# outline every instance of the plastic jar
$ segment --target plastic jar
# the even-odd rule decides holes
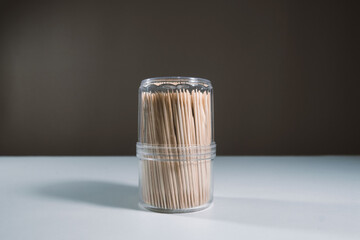
[[[212,171],[216,150],[216,146],[214,142],[213,89],[210,81],[202,78],[182,77],[161,77],[142,80],[139,90],[138,134],[137,155],[140,161],[139,168],[139,178],[140,206],[153,211],[171,213],[190,212],[205,209],[213,202],[213,176]]]

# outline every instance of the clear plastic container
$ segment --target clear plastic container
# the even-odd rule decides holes
[[[143,80],[139,89],[139,118],[137,152],[137,156],[140,160],[139,169],[140,206],[153,211],[171,213],[191,212],[204,209],[211,205],[213,197],[213,183],[212,164],[216,151],[216,146],[214,142],[213,97],[213,89],[209,80],[199,78],[183,77],[162,77],[158,78],[151,78]]]

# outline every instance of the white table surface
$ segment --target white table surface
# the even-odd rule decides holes
[[[215,176],[214,206],[206,211],[188,214],[159,214],[139,209],[137,204],[138,160],[134,157],[0,157],[0,240],[60,240],[157,239],[262,239],[307,239],[360,239],[360,157],[327,156],[317,157],[217,157],[214,164]]]

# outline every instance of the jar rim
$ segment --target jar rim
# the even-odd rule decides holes
[[[178,76],[166,76],[164,77],[157,77],[149,78],[142,80],[141,85],[144,85],[152,83],[165,82],[178,82],[195,83],[201,83],[206,84],[211,86],[211,81],[203,78],[194,77]]]

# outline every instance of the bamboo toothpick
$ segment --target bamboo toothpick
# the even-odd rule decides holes
[[[184,209],[197,207],[208,203],[211,197],[211,158],[198,157],[201,152],[192,150],[191,146],[206,146],[210,145],[212,140],[211,117],[211,96],[209,92],[196,90],[175,89],[161,92],[143,92],[141,96],[141,105],[140,114],[141,118],[140,127],[140,139],[141,143],[156,146],[165,146],[169,148],[159,148],[156,153],[160,158],[157,160],[144,160],[142,164],[142,181],[141,188],[143,201],[147,204],[156,207],[166,209]],[[173,147],[190,147],[185,150],[180,150]]]

